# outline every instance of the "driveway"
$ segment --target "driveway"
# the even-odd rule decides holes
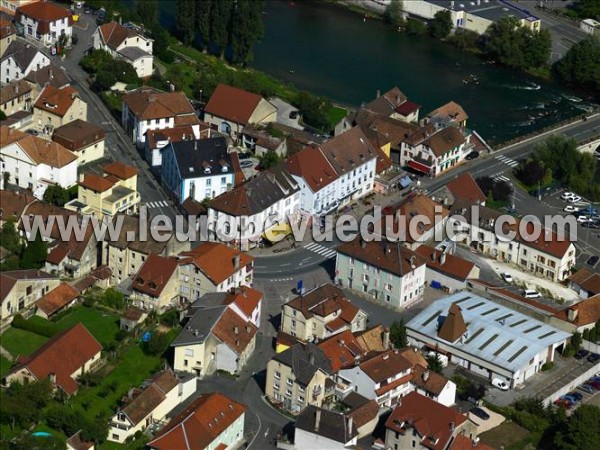
[[[484,420],[476,416],[470,412],[468,414],[469,419],[478,425],[478,434],[488,431],[500,425],[506,420],[505,417],[483,406],[479,407],[490,415],[489,419]]]
[[[301,130],[305,128],[299,124],[299,116],[296,117],[296,119],[292,119],[289,117],[291,112],[295,111],[298,112],[297,108],[281,99],[276,97],[274,97],[268,100],[277,108],[277,122],[284,125]]]

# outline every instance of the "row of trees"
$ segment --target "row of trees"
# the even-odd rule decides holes
[[[545,186],[555,181],[593,200],[600,200],[600,171],[596,160],[592,154],[577,151],[577,142],[572,138],[568,138],[563,135],[552,135],[544,143],[537,145],[532,155],[517,168],[515,174],[527,186],[535,187],[539,184]]]
[[[95,91],[100,92],[108,90],[117,82],[121,82],[130,85],[136,85],[141,82],[134,67],[125,61],[118,59],[113,59],[109,53],[103,50],[97,49],[82,58],[80,62],[81,67],[87,72],[95,75],[95,80],[92,87]]]
[[[600,37],[596,36],[591,36],[572,46],[563,58],[553,65],[553,73],[558,80],[568,85],[586,92],[600,100]]]
[[[28,241],[24,244],[17,230],[15,220],[9,218],[2,226],[0,233],[0,241],[2,245],[10,254],[0,266],[0,270],[33,269],[38,269],[43,267],[48,253],[47,243],[42,238],[39,232],[33,241]]]
[[[175,6],[176,10],[177,28],[181,38],[186,45],[195,44],[209,53],[220,57],[224,57],[233,64],[244,65],[252,59],[252,50],[254,43],[262,37],[264,32],[262,17],[264,1],[260,0],[176,0]]]

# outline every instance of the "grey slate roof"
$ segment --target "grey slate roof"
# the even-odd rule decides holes
[[[39,49],[25,41],[17,39],[11,42],[7,48],[2,58],[2,62],[12,56],[16,63],[23,71],[27,68],[38,52],[42,52]]]
[[[299,343],[281,353],[275,355],[274,359],[291,368],[294,375],[297,381],[304,385],[308,385],[314,376],[316,372],[320,369],[329,374],[332,372],[330,362],[322,350],[312,343],[303,344]],[[311,363],[311,354],[313,358]]]
[[[202,343],[210,333],[212,329],[221,316],[224,311],[227,307],[226,305],[221,305],[202,309],[197,309],[192,317],[188,321],[170,346],[174,347]]]
[[[319,408],[313,405],[309,405],[298,417],[296,422],[295,427],[304,431],[322,436],[341,443],[345,444],[352,440],[358,433],[355,425],[350,422],[349,418],[341,413]]]
[[[118,51],[118,53],[124,56],[128,59],[132,61],[135,61],[143,57],[149,57],[153,56],[150,53],[146,52],[141,49],[137,47],[126,47]]]
[[[195,313],[198,309],[202,309],[207,308],[224,305],[224,301],[229,294],[226,292],[211,292],[203,295],[202,297],[191,304],[190,309]]]
[[[64,69],[52,62],[47,66],[43,67],[38,70],[32,71],[26,75],[25,80],[31,83],[33,83],[41,87],[45,86],[47,83],[55,88],[59,89],[68,85],[71,83],[71,79]]]
[[[234,171],[226,140],[222,137],[197,140],[185,140],[171,143],[171,144],[180,174],[183,179],[219,175],[232,174]],[[205,172],[207,168],[211,171]],[[223,168],[228,169],[223,172]]]

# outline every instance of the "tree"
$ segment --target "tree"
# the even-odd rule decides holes
[[[145,27],[149,28],[158,22],[158,5],[157,0],[136,0],[136,12],[139,18]]]
[[[0,111],[0,120],[5,120],[7,117],[5,113],[3,112],[5,111]]]
[[[394,348],[400,348],[407,347],[408,345],[406,330],[404,321],[401,317],[400,319],[393,322],[390,326],[390,341]]]
[[[153,46],[153,53],[162,61],[168,64],[172,63],[174,61],[174,57],[173,53],[168,50],[170,38],[169,32],[163,27],[156,23],[151,30],[151,35],[154,41]]]
[[[512,188],[510,184],[506,181],[502,180],[494,180],[494,183],[492,189],[494,200],[504,202],[509,201],[512,194]]]
[[[323,131],[328,130],[332,127],[328,119],[327,112],[332,106],[330,100],[324,97],[320,97],[305,91],[301,91],[295,98],[293,103],[299,110],[303,118],[304,122],[313,127]]]
[[[395,27],[404,27],[405,23],[402,13],[403,8],[403,4],[402,0],[391,0],[386,9],[384,14],[386,21]]]
[[[95,91],[100,92],[107,91],[114,86],[117,81],[117,79],[114,71],[100,70],[96,75],[95,80],[92,87]]]
[[[3,247],[7,250],[12,253],[19,254],[21,251],[21,247],[20,238],[18,233],[16,229],[15,220],[13,217],[9,217],[2,226],[2,229],[0,233],[0,241]]]
[[[598,444],[600,441],[600,427],[597,426],[600,421],[600,408],[590,405],[584,404],[575,410],[575,411],[562,427],[558,427],[557,433],[554,438],[554,449],[561,450],[598,449]]]
[[[267,169],[274,166],[279,163],[280,159],[276,152],[272,151],[268,151],[262,158],[260,163],[263,169]]]
[[[196,30],[195,26],[196,18],[195,14],[196,0],[177,0],[175,4],[176,17],[177,29],[184,44],[189,45],[192,43],[196,34]]]
[[[572,347],[577,351],[579,350],[582,344],[582,334],[578,332],[574,332],[572,336],[570,342]]]
[[[591,18],[600,21],[600,3],[596,0],[576,0],[573,5],[573,11],[575,11],[577,15],[580,19],[584,19]]]
[[[212,3],[211,10],[210,37],[210,42],[209,51],[218,56],[222,56],[229,42],[230,30],[232,15],[234,4],[233,0],[217,0]],[[240,24],[236,22],[235,26],[240,26]]]
[[[96,49],[89,54],[83,57],[80,62],[81,67],[85,70],[90,73],[95,73],[104,68],[110,67],[113,61],[112,57],[109,53],[104,50]]]
[[[428,369],[432,371],[437,373],[441,373],[443,369],[443,365],[438,353],[436,351],[435,355],[431,355],[426,357],[426,358],[428,365]]]
[[[212,0],[196,0],[196,22],[200,37],[200,41],[202,48],[207,49],[210,43],[210,32],[211,14]]]
[[[113,287],[109,287],[111,288],[106,289],[103,294],[101,299],[101,303],[112,308],[119,309],[123,309],[125,305],[123,294],[119,291],[118,291]]]
[[[553,72],[559,80],[569,85],[588,92],[593,95],[596,99],[600,99],[600,37],[595,36],[591,36],[572,46],[565,56],[553,65]]]
[[[148,354],[156,356],[162,355],[166,350],[169,345],[168,337],[166,333],[154,332],[149,340],[146,344],[145,349]]]
[[[111,61],[111,66],[110,70],[115,74],[117,81],[128,84],[132,84],[139,83],[139,78],[135,69],[132,65],[123,60],[118,59]]]
[[[28,241],[27,245],[24,250],[21,264],[23,269],[38,269],[44,266],[45,261],[48,253],[47,243],[42,238],[41,233],[38,231],[33,241]]]
[[[552,45],[552,38],[548,29],[542,29],[536,32],[532,32],[532,31],[521,26],[521,30],[525,30],[525,46],[524,53],[528,66],[533,67],[540,67],[547,64],[551,53]]]
[[[448,37],[452,31],[453,25],[451,14],[450,10],[443,10],[437,12],[434,17],[430,22],[428,27],[430,35],[435,38],[440,39],[444,39]]]
[[[516,175],[525,185],[530,186],[535,186],[542,182],[546,175],[547,171],[545,167],[543,162],[533,158],[529,158],[529,159],[521,163],[516,171]]]
[[[479,34],[473,31],[462,28],[455,29],[454,35],[450,36],[448,41],[453,45],[459,49],[464,50],[477,49],[480,38]]]
[[[406,23],[406,31],[408,35],[416,36],[420,36],[425,35],[427,31],[427,27],[424,23],[419,20],[415,19],[408,19]]]
[[[231,50],[229,60],[235,64],[245,64],[251,60],[253,46],[256,41],[263,37],[264,31],[263,27],[262,14],[264,3],[262,0],[237,0],[233,9],[232,23],[231,32],[230,44]]]
[[[49,185],[44,193],[43,198],[47,203],[61,207],[70,200],[70,196],[68,190],[58,185]]]
[[[2,174],[3,178],[3,186],[5,190],[7,188],[9,183],[10,183],[10,179],[11,175],[10,172],[6,171]]]

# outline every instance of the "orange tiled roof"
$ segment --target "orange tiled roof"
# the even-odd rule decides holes
[[[120,24],[114,21],[106,23],[98,27],[98,30],[100,35],[107,46],[115,50],[119,47],[124,40],[138,34],[132,29],[126,28]]]
[[[213,93],[205,109],[206,113],[242,124],[247,124],[254,111],[262,98],[261,96],[247,91],[224,84],[219,84]]]
[[[16,130],[13,130],[6,126],[0,126],[0,145],[4,147],[15,143],[32,159],[35,164],[45,164],[50,166],[59,168],[63,167],[77,159],[76,155],[68,150],[60,144],[30,135]]]
[[[254,324],[245,321],[231,309],[227,308],[223,313],[213,328],[212,333],[238,355],[242,354],[255,336],[258,329]]]
[[[106,177],[103,177],[94,173],[85,173],[83,180],[79,182],[79,185],[86,189],[92,190],[99,193],[104,192],[110,189],[115,185],[114,181],[110,180]]]
[[[412,363],[402,356],[398,350],[389,350],[384,353],[377,355],[361,363],[360,367],[375,383],[384,381],[391,377],[409,369],[412,367]]]
[[[263,293],[255,289],[245,286],[241,286],[234,291],[228,294],[224,302],[226,304],[235,304],[246,316],[251,317],[254,311],[258,306],[262,300],[263,296]]]
[[[69,304],[79,296],[79,291],[68,284],[64,282],[49,292],[36,302],[37,308],[43,311],[48,316],[50,316]]]
[[[597,294],[565,309],[556,313],[555,317],[568,322],[573,323],[579,327],[595,323],[600,320],[600,294]],[[575,319],[571,322],[568,318],[569,309],[570,310],[576,313]]]
[[[479,440],[475,441],[466,436],[462,434],[458,434],[454,439],[448,450],[493,450],[493,448],[485,444]]]
[[[446,254],[442,251],[426,245],[421,245],[415,252],[425,258],[427,267],[461,281],[466,280],[475,266],[475,264],[471,262],[456,256],[450,254]],[[444,253],[445,262],[440,261]]]
[[[103,171],[106,173],[114,176],[121,180],[126,180],[138,174],[138,170],[134,167],[130,166],[118,161],[108,164],[103,167]]]
[[[470,172],[466,172],[446,184],[446,188],[451,192],[454,197],[458,197],[470,202],[480,204],[486,201],[486,195],[483,193]]]
[[[153,297],[159,297],[168,283],[176,273],[179,260],[175,257],[165,257],[150,253],[146,260],[134,278],[132,284],[133,289]]]
[[[333,371],[336,372],[344,368],[353,367],[363,357],[368,353],[360,345],[356,337],[352,334],[350,330],[346,330],[319,343],[318,346],[325,354],[330,361]]]
[[[145,120],[175,117],[179,115],[191,114],[195,115],[195,111],[191,104],[183,92],[162,92],[152,88],[144,87],[127,94],[123,97],[123,101],[128,107],[131,112],[136,116],[138,120]]]
[[[48,84],[39,95],[34,107],[58,116],[63,117],[73,105],[75,98],[79,98],[79,92],[71,86],[67,86],[60,89]]]
[[[252,256],[229,247],[222,243],[206,242],[190,251],[182,252],[179,256],[184,258],[182,262],[190,262],[200,269],[213,283],[218,285],[237,272],[254,261]],[[234,259],[239,256],[239,264],[237,268],[234,265]]]
[[[337,179],[338,175],[320,150],[314,147],[309,146],[299,152],[294,154],[287,159],[287,167],[290,173],[303,178],[314,194]]]

